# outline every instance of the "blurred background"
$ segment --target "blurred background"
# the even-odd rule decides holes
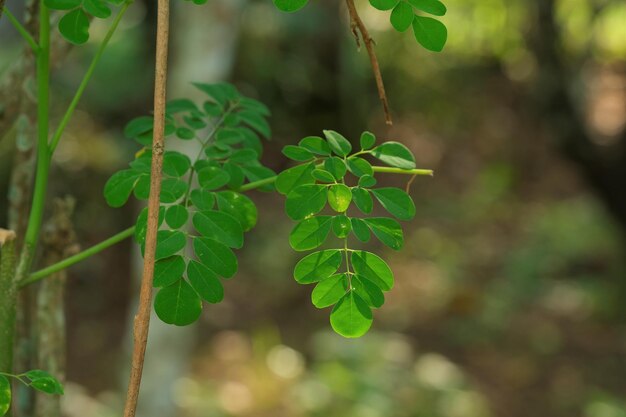
[[[374,39],[396,124],[386,127],[365,50],[357,50],[342,1],[316,0],[295,15],[278,13],[270,0],[210,0],[204,7],[181,1],[173,2],[170,97],[199,97],[189,82],[232,81],[243,93],[258,98],[272,109],[273,140],[267,144],[263,162],[277,171],[290,166],[279,149],[324,129],[336,129],[354,141],[367,128],[383,139],[401,141],[414,151],[419,167],[435,169],[434,178],[420,177],[411,186],[418,215],[405,225],[406,247],[398,253],[372,243],[371,248],[389,260],[397,281],[365,338],[345,340],[331,332],[327,312],[314,309],[309,299],[312,286],[297,285],[290,272],[301,255],[290,250],[287,238],[293,224],[283,213],[283,198],[276,194],[252,193],[259,207],[259,222],[238,254],[241,269],[235,279],[225,282],[225,302],[205,307],[201,321],[187,328],[168,327],[153,319],[139,416],[161,417],[626,417],[626,2],[619,0],[447,0],[448,45],[440,55],[419,48],[411,33],[398,34],[390,27],[388,14],[359,1],[358,8]],[[125,166],[139,148],[120,134],[127,120],[151,112],[155,2],[137,0],[128,13],[99,66],[55,158],[49,198],[71,195],[76,199],[74,226],[81,246],[88,247],[131,225],[141,207],[134,202],[121,209],[108,209],[101,192],[110,174]],[[67,387],[63,405],[66,416],[110,417],[120,414],[128,373],[130,338],[140,262],[134,243],[129,240],[69,270],[67,294]],[[53,74],[53,113],[60,118],[109,23],[99,20],[93,23],[90,43],[70,49]],[[6,74],[25,47],[4,18],[0,23],[0,70]],[[6,194],[14,149],[13,137],[2,132],[0,146],[0,224],[6,223]],[[19,15],[22,1],[8,0],[7,6]],[[383,178],[382,182],[403,187],[402,178]]]

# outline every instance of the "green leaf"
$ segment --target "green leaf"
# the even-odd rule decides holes
[[[363,242],[367,242],[371,239],[370,231],[366,223],[362,219],[358,218],[351,218],[352,231],[359,241]]]
[[[80,7],[66,14],[59,20],[58,27],[60,32],[65,39],[74,44],[83,44],[87,42],[89,38],[89,29],[90,23],[87,15]]]
[[[295,188],[301,185],[312,184],[316,181],[312,178],[312,173],[315,168],[315,163],[312,162],[308,164],[298,165],[292,168],[290,168],[280,173],[275,181],[275,185],[278,192],[284,195],[288,194]]]
[[[111,10],[105,1],[101,0],[83,0],[83,7],[87,13],[95,17],[103,19],[109,18],[111,14]]]
[[[371,5],[375,8],[379,10],[383,10],[384,11],[393,9],[400,0],[369,0]]]
[[[234,163],[230,161],[226,161],[223,165],[223,169],[229,174],[230,178],[228,183],[228,187],[235,189],[239,188],[243,185],[245,178],[244,172],[242,168]]]
[[[30,381],[30,386],[35,389],[42,392],[53,395],[63,395],[64,393],[63,387],[59,381],[53,376],[49,373],[45,371],[41,370],[31,370],[25,373]]]
[[[383,259],[372,253],[364,251],[353,251],[351,257],[351,263],[356,273],[357,274],[371,281],[384,291],[388,291],[394,286],[394,280],[392,271]]]
[[[231,191],[221,191],[217,193],[217,202],[220,210],[232,216],[238,220],[244,232],[251,230],[256,224],[258,216],[257,208],[252,200],[243,194]]]
[[[215,203],[215,198],[214,194],[210,191],[202,189],[193,189],[190,194],[190,198],[193,205],[200,210],[208,210],[212,209]]]
[[[209,210],[195,213],[193,217],[193,224],[196,230],[203,236],[215,240],[233,248],[241,248],[243,245],[243,230],[238,220],[230,215],[219,211]]]
[[[336,211],[341,213],[346,211],[350,205],[352,198],[352,193],[350,188],[343,184],[334,184],[329,187],[328,194],[328,202],[332,209]]]
[[[181,177],[187,173],[191,166],[191,162],[189,158],[185,155],[175,151],[169,151],[164,153],[163,160],[163,170],[164,174],[175,177]]]
[[[352,285],[355,291],[369,306],[373,308],[377,308],[381,307],[384,303],[385,299],[384,295],[381,289],[376,285],[370,281],[366,278],[355,274],[352,278]]]
[[[304,137],[299,143],[299,146],[306,149],[315,154],[324,156],[328,156],[331,154],[331,150],[328,144],[325,140],[320,137],[314,136]]]
[[[321,169],[314,169],[311,174],[315,179],[321,182],[328,183],[335,183],[336,181],[333,175],[329,172],[325,170]]]
[[[329,172],[333,175],[336,180],[341,180],[345,175],[347,171],[347,168],[344,161],[337,157],[330,157],[324,161],[324,166],[325,170]]]
[[[180,228],[185,225],[188,219],[188,213],[187,208],[182,205],[174,205],[166,209],[165,220],[168,225],[174,229]]]
[[[273,0],[276,7],[280,10],[284,12],[290,12],[288,13],[294,12],[304,7],[308,2],[308,0]]]
[[[373,169],[370,163],[366,160],[358,157],[354,157],[347,160],[348,168],[352,174],[358,177],[362,177],[367,175],[372,177],[373,173]]]
[[[183,276],[186,266],[183,257],[179,255],[175,255],[170,257],[158,260],[154,266],[154,272],[153,287],[165,287],[174,283]]]
[[[308,150],[302,147],[293,145],[288,145],[283,148],[282,153],[290,159],[297,161],[308,161],[314,158],[314,155]]]
[[[388,187],[390,188],[384,188],[372,189],[371,192],[386,210],[396,218],[407,221],[412,219],[415,216],[416,210],[415,206],[410,196],[404,191],[398,188]]]
[[[226,83],[204,84],[206,83],[193,83],[194,86],[205,93],[212,99],[223,107],[224,107],[232,101],[237,100],[240,96],[236,88],[232,84]]]
[[[223,300],[224,294],[224,289],[217,275],[203,264],[192,260],[187,267],[187,275],[190,283],[193,288],[200,296],[204,300],[210,303],[218,303]]]
[[[359,210],[365,214],[370,214],[373,209],[373,201],[369,191],[363,188],[359,187],[354,187],[352,190],[352,196],[356,205]]]
[[[164,323],[180,326],[188,325],[196,321],[200,316],[202,309],[202,303],[200,298],[194,290],[184,279],[180,279],[175,283],[160,290],[156,295],[154,302],[154,308],[157,315]]]
[[[370,132],[366,131],[364,132],[363,132],[360,138],[360,142],[361,150],[367,150],[371,149],[374,145],[376,141],[376,139],[375,135]]]
[[[268,107],[260,101],[247,97],[241,97],[238,103],[241,107],[255,112],[260,114],[264,116],[270,116],[270,111]]]
[[[131,120],[124,128],[124,136],[130,139],[132,139],[144,134],[152,132],[153,128],[154,121],[153,117],[146,116],[142,116]]]
[[[244,165],[254,165],[258,160],[258,155],[256,151],[252,149],[241,149],[234,152],[229,158],[230,162],[238,163]]]
[[[327,187],[322,185],[313,184],[311,185],[302,185],[295,188],[287,195],[285,208],[288,216],[294,220],[301,220],[322,210],[325,206],[328,192]]]
[[[314,249],[323,244],[329,233],[331,226],[332,216],[318,216],[306,219],[297,224],[292,231],[289,237],[289,242],[293,249],[297,251],[304,251]]]
[[[365,301],[353,291],[350,291],[343,296],[333,309],[330,316],[330,322],[332,327],[338,334],[347,338],[354,338],[363,336],[368,331],[371,326],[373,319],[371,310]]]
[[[334,274],[339,268],[342,262],[342,254],[343,252],[337,249],[318,251],[306,256],[297,263],[294,270],[294,279],[301,284],[305,284],[317,282],[327,278]]]
[[[220,168],[214,167],[208,167],[204,168],[198,172],[198,181],[202,188],[206,190],[215,190],[220,188],[226,185],[230,181],[230,177],[228,173],[224,170]]]
[[[437,0],[408,0],[409,3],[417,9],[430,14],[438,16],[442,16],[446,14],[447,10],[445,5],[441,1]]]
[[[186,193],[188,189],[188,183],[177,178],[167,178],[162,181],[160,197],[160,201],[163,203],[174,203],[182,198]]]
[[[193,111],[198,112],[199,110],[196,104],[192,101],[188,99],[174,99],[172,100],[168,100],[166,104],[166,112],[170,115],[183,112],[191,112]]]
[[[352,149],[351,143],[347,139],[337,132],[330,130],[324,130],[323,132],[325,136],[332,151],[339,156],[344,157],[350,153]]]
[[[426,49],[436,52],[442,51],[447,39],[447,29],[445,25],[436,19],[416,15],[412,23],[414,34],[417,41]]]
[[[145,174],[140,176],[135,185],[133,192],[134,196],[139,200],[148,200],[149,196],[150,186],[150,178],[149,174]]]
[[[106,183],[104,189],[104,197],[110,207],[120,207],[124,205],[128,199],[140,175],[137,171],[131,170],[123,170],[114,174]]]
[[[402,32],[406,31],[410,27],[415,15],[414,14],[413,9],[409,4],[404,1],[400,1],[394,8],[390,16],[390,20],[392,25],[397,31]]]
[[[372,155],[382,161],[391,166],[404,169],[414,169],[416,166],[414,157],[410,150],[403,144],[396,142],[386,142],[371,150]]]
[[[184,233],[179,231],[163,230],[157,231],[157,239],[156,258],[157,260],[169,257],[175,254],[184,248],[186,244],[186,238]]]
[[[4,416],[8,411],[11,405],[11,399],[12,398],[11,391],[11,386],[9,380],[4,375],[0,375],[0,416]]]
[[[358,183],[359,187],[363,187],[367,188],[376,185],[377,182],[375,178],[371,175],[365,175],[360,178],[359,179]]]
[[[236,114],[241,118],[241,120],[245,123],[257,131],[266,138],[269,138],[271,135],[271,130],[270,126],[264,117],[256,113],[249,111],[242,111]]]
[[[225,245],[209,238],[194,238],[193,243],[194,252],[202,264],[221,277],[228,278],[232,277],[237,272],[237,260],[232,250]]]
[[[318,308],[325,308],[335,304],[346,294],[348,284],[346,274],[336,274],[321,281],[316,285],[311,295],[311,299],[314,306]]]
[[[390,218],[381,217],[379,218],[374,218],[364,219],[376,237],[384,244],[395,250],[400,250],[402,247],[404,242],[402,229],[399,223],[395,220]]]
[[[142,245],[145,241],[145,239],[147,228],[148,209],[146,206],[140,213],[136,221],[135,234],[135,238],[138,243]],[[165,211],[165,207],[161,206],[159,209],[159,213],[158,226],[160,227],[164,220]]]
[[[44,0],[45,6],[51,9],[58,10],[68,10],[72,9],[81,5],[82,0]]]
[[[337,215],[339,216],[334,216],[332,224],[332,228],[335,235],[339,238],[346,238],[352,229],[351,221],[347,216],[343,215]]]

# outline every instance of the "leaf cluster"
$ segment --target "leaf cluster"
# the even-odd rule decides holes
[[[201,314],[202,302],[217,303],[223,299],[224,292],[221,279],[233,277],[237,270],[237,258],[232,250],[243,247],[244,233],[253,228],[257,221],[257,209],[253,201],[238,191],[245,182],[252,182],[274,177],[276,173],[259,162],[262,152],[261,137],[268,138],[272,132],[266,119],[269,114],[267,107],[256,100],[242,96],[231,84],[200,84],[194,86],[205,93],[207,98],[201,106],[188,99],[177,99],[168,102],[166,110],[166,149],[173,140],[198,141],[199,152],[193,161],[185,154],[172,150],[165,151],[163,161],[163,177],[161,185],[159,227],[157,242],[154,286],[159,288],[155,301],[155,312],[164,322],[181,326],[195,322]],[[104,196],[110,206],[118,207],[126,203],[132,193],[139,200],[148,200],[150,187],[151,152],[153,117],[143,116],[130,121],[124,130],[125,136],[144,146],[129,167],[114,174],[105,185]],[[135,236],[143,251],[147,226],[147,207],[138,215]],[[272,184],[263,188],[272,191]]]
[[[381,307],[384,302],[384,293],[393,287],[393,274],[384,260],[373,253],[349,248],[348,239],[352,235],[362,242],[370,241],[372,234],[383,244],[395,250],[403,247],[403,232],[398,220],[410,221],[415,215],[415,206],[410,196],[403,190],[393,187],[377,187],[374,169],[365,156],[371,156],[395,168],[406,169],[415,168],[415,159],[409,149],[397,142],[385,142],[377,146],[375,135],[366,131],[360,137],[360,151],[352,152],[352,144],[340,133],[324,130],[324,137],[306,137],[296,145],[286,146],[283,150],[285,156],[300,163],[278,175],[276,189],[286,196],[285,209],[288,216],[297,222],[289,237],[290,244],[295,251],[314,250],[325,244],[331,234],[343,242],[343,247],[319,250],[304,257],[295,266],[294,279],[301,284],[317,283],[311,295],[313,304],[319,308],[334,306],[329,317],[334,331],[345,337],[359,337],[366,333],[372,323],[372,309]],[[369,217],[374,207],[374,199],[393,217]]]
[[[430,51],[441,52],[447,40],[447,27],[439,20],[416,13],[416,11],[435,16],[444,16],[447,11],[446,7],[440,0],[368,0],[372,7],[382,11],[387,11],[391,10],[390,19],[392,25],[398,32],[404,32],[411,28],[418,43]],[[273,0],[274,4],[279,10],[290,13],[305,7],[309,0]]]

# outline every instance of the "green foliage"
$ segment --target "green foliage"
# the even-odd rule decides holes
[[[389,291],[393,285],[393,276],[389,267],[380,257],[368,252],[349,249],[349,238],[352,233],[359,241],[368,241],[372,233],[382,243],[398,251],[403,245],[403,233],[400,225],[395,219],[387,217],[371,217],[361,218],[349,212],[353,202],[355,207],[365,214],[372,213],[374,206],[374,198],[393,216],[401,220],[411,220],[415,214],[415,206],[410,196],[403,190],[391,187],[375,188],[374,167],[363,157],[370,155],[396,168],[406,169],[415,167],[415,160],[409,149],[397,142],[385,142],[375,147],[376,138],[367,131],[361,137],[361,150],[352,154],[352,143],[335,131],[324,131],[327,146],[323,146],[320,138],[304,138],[299,146],[315,144],[315,149],[324,151],[309,155],[306,161],[279,174],[276,184],[278,191],[286,195],[285,209],[291,219],[298,221],[290,234],[289,241],[294,250],[303,251],[316,249],[325,244],[332,230],[335,237],[344,241],[340,248],[323,249],[308,255],[298,262],[294,271],[294,279],[301,284],[317,283],[311,297],[314,305],[319,308],[334,306],[330,315],[331,327],[338,333],[346,337],[358,337],[366,333],[372,323],[372,309],[381,307],[385,301],[383,291]],[[289,147],[285,154],[293,154],[293,147]],[[338,272],[343,263],[346,271]],[[328,213],[324,212],[328,202]]]
[[[231,248],[238,249],[244,245],[244,233],[252,229],[257,221],[257,209],[252,201],[238,191],[246,181],[252,182],[275,176],[274,172],[262,165],[259,161],[262,151],[260,136],[269,136],[271,131],[266,119],[270,112],[261,102],[243,96],[230,84],[204,84],[196,83],[196,87],[208,96],[201,106],[187,99],[178,99],[168,102],[166,114],[166,148],[175,140],[199,141],[199,150],[194,160],[177,151],[168,150],[164,153],[161,201],[160,229],[157,235],[157,243],[154,286],[159,288],[155,300],[155,309],[159,317],[166,323],[182,326],[196,321],[202,311],[202,301],[217,303],[223,299],[224,291],[219,278],[231,278],[237,272],[237,260]],[[128,168],[114,174],[105,185],[104,196],[110,206],[119,207],[126,203],[132,193],[139,200],[147,200],[149,195],[153,118],[144,116],[130,121],[124,130],[125,136],[143,146]],[[144,247],[148,211],[143,210],[137,220],[135,239]],[[274,189],[271,184],[264,189]],[[188,232],[188,223],[193,233]]]
[[[446,7],[440,0],[369,0],[372,7],[382,11],[390,11],[390,21],[393,27],[399,32],[405,32],[411,27],[418,43],[428,50],[436,52],[442,51],[447,41],[447,28],[442,22],[436,19],[419,15],[416,11],[436,16],[444,16],[447,11]],[[291,13],[303,8],[309,0],[273,0],[276,7],[281,11]],[[340,149],[334,139],[327,136],[334,152],[339,151],[338,155],[345,156],[351,150]],[[286,152],[292,152],[291,148]]]
[[[375,135],[365,131],[360,138],[360,150],[354,152],[352,143],[337,131],[325,130],[322,137],[311,136],[283,149],[283,154],[298,164],[276,175],[258,161],[262,151],[260,136],[269,136],[270,130],[266,118],[269,112],[260,102],[241,96],[230,84],[193,84],[209,97],[202,105],[183,99],[169,101],[166,114],[166,147],[173,140],[198,140],[200,148],[194,160],[174,150],[167,150],[164,154],[161,200],[154,280],[154,286],[159,288],[155,301],[156,314],[165,322],[176,325],[187,325],[197,320],[202,311],[202,302],[217,303],[224,298],[224,290],[220,279],[235,276],[238,266],[234,250],[244,246],[244,234],[256,224],[258,214],[255,204],[240,190],[262,187],[275,190],[286,196],[285,209],[287,215],[297,222],[289,236],[290,246],[297,251],[318,250],[300,260],[294,270],[294,278],[301,284],[318,283],[312,297],[313,304],[320,308],[333,306],[330,323],[335,331],[346,337],[356,337],[366,333],[372,322],[372,309],[381,307],[384,302],[383,291],[389,291],[393,284],[393,274],[384,261],[376,255],[348,248],[351,236],[364,243],[373,236],[384,245],[398,251],[403,245],[403,231],[397,220],[409,221],[415,216],[415,205],[407,192],[395,187],[376,187],[375,171],[399,172],[415,167],[415,158],[407,147],[397,142],[376,143]],[[151,160],[152,118],[140,117],[128,123],[124,131],[126,136],[144,146],[126,169],[114,174],[105,186],[104,195],[110,206],[119,207],[132,195],[141,200],[148,199]],[[136,238],[143,248],[147,224],[147,212],[145,208],[137,219]],[[360,217],[373,213],[375,200],[393,217]],[[338,248],[317,249],[327,244],[330,236],[343,242]],[[374,167],[367,158],[376,158],[391,167]]]
[[[64,395],[64,390],[62,385],[57,379],[47,372],[40,370],[31,370],[22,374],[16,375],[4,373],[0,373],[0,416],[6,415],[10,408],[12,396],[11,386],[9,378],[13,378],[23,384],[41,392],[52,395]]]
[[[63,13],[58,23],[58,30],[65,39],[74,44],[83,44],[87,42],[89,38],[90,18],[96,18],[105,19],[111,16],[111,6],[118,6],[124,3],[126,0],[44,0],[45,6],[53,10],[58,10]]]

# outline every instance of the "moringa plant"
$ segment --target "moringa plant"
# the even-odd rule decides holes
[[[265,140],[270,138],[269,109],[258,100],[243,96],[231,84],[194,84],[206,97],[200,104],[184,98],[165,101],[166,66],[169,0],[159,0],[154,116],[139,117],[127,123],[123,134],[141,146],[128,168],[115,173],[104,186],[104,197],[111,207],[121,207],[132,196],[150,202],[131,227],[82,252],[37,271],[32,271],[42,223],[49,170],[53,155],[99,61],[132,0],[42,0],[37,3],[39,28],[30,31],[5,8],[1,9],[29,46],[36,62],[37,100],[37,168],[28,225],[17,249],[15,232],[0,230],[0,417],[11,411],[11,379],[48,394],[63,395],[63,387],[55,377],[40,369],[13,373],[17,292],[134,235],[145,257],[140,309],[135,322],[135,346],[125,416],[134,416],[146,345],[152,285],[158,289],[153,303],[157,315],[165,323],[181,326],[197,321],[204,303],[218,303],[225,297],[221,279],[229,279],[237,273],[237,260],[234,250],[244,247],[244,235],[257,224],[257,207],[245,193],[250,190],[275,191],[285,196],[285,213],[296,222],[288,238],[293,250],[308,253],[296,265],[292,276],[300,284],[315,284],[310,299],[316,308],[331,308],[330,323],[335,332],[347,338],[364,336],[373,322],[372,309],[380,308],[395,279],[385,260],[375,254],[361,249],[352,242],[368,242],[372,236],[395,251],[403,247],[403,232],[398,220],[407,221],[415,216],[415,206],[408,193],[411,180],[418,175],[433,175],[431,170],[417,169],[414,156],[406,146],[392,141],[378,143],[374,134],[365,131],[357,141],[351,141],[334,130],[324,130],[322,136],[309,136],[283,148],[283,154],[296,163],[278,175],[260,162]],[[88,41],[91,18],[108,19],[114,6],[120,8],[55,131],[49,132],[49,86],[52,12],[58,15],[58,32],[75,46]],[[428,50],[440,51],[446,42],[447,30],[439,20],[416,14],[415,10],[437,16],[445,15],[446,8],[439,0],[369,0],[373,8],[391,11],[391,25],[401,33],[411,27],[418,42]],[[365,43],[388,125],[392,122],[372,38],[359,16],[353,0],[345,0],[357,44]],[[385,173],[410,175],[406,190],[394,187],[377,187],[376,175]],[[172,149],[172,141],[198,141],[198,152],[190,156]],[[304,7],[309,0],[273,0],[281,11],[292,12]],[[376,200],[392,217],[371,216]],[[385,165],[372,165],[374,159]],[[192,0],[201,5],[207,0]]]

